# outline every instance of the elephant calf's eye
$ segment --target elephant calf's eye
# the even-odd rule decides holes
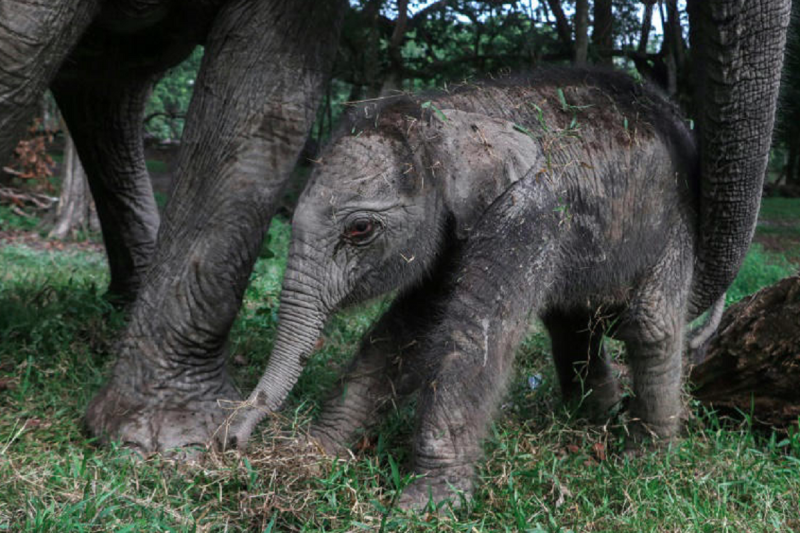
[[[367,243],[374,234],[377,226],[376,222],[369,218],[358,218],[348,224],[345,230],[345,237],[355,243],[360,244]]]

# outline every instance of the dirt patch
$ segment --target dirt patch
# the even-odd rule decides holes
[[[11,244],[16,245],[23,245],[36,250],[57,251],[88,251],[100,253],[104,253],[104,244],[90,241],[78,241],[72,242],[46,238],[33,231],[11,230],[0,230],[0,244],[5,245]]]
[[[783,255],[791,262],[800,264],[800,231],[795,220],[762,220],[758,222],[757,230],[752,242],[760,244],[766,251]]]
[[[798,248],[800,248],[800,237],[788,237],[783,235],[767,234],[759,234],[754,237],[754,242],[761,244],[765,250],[778,253],[785,253],[789,256],[788,258],[794,261],[800,261],[800,257],[795,257],[798,253]]]

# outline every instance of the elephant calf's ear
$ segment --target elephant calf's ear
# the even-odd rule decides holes
[[[440,191],[445,205],[454,218],[456,234],[459,239],[466,238],[487,208],[506,190],[515,182],[542,167],[540,145],[511,122],[479,114],[450,109],[445,109],[433,117],[428,128],[435,131],[425,131],[423,142],[429,173]]]

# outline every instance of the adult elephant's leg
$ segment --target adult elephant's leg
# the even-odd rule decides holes
[[[225,367],[225,346],[264,233],[275,208],[277,196],[291,170],[313,120],[322,85],[332,58],[345,2],[238,0],[227,3],[219,12],[206,42],[206,54],[196,84],[178,161],[177,180],[163,219],[153,262],[131,311],[130,321],[118,344],[118,360],[109,383],[91,402],[86,416],[90,430],[104,439],[122,440],[146,453],[205,442],[226,416],[224,401],[240,398],[230,382]]]
[[[75,143],[89,182],[101,224],[111,275],[109,293],[115,300],[125,303],[132,302],[139,288],[154,251],[159,220],[159,216],[145,162],[142,123],[145,105],[155,77],[144,75],[141,79],[121,80],[110,79],[105,83],[70,81],[53,84],[53,91]]]
[[[45,91],[61,65],[99,10],[100,0],[55,0],[51,1],[5,0],[0,3],[0,165],[5,164],[28,121],[32,116]]]

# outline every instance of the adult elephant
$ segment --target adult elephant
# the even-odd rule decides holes
[[[87,420],[90,430],[104,439],[118,439],[146,453],[204,442],[225,416],[217,401],[239,399],[225,372],[224,342],[240,303],[264,233],[275,208],[277,196],[291,170],[313,120],[321,90],[333,57],[346,1],[284,0],[0,0],[0,159],[7,158],[46,88],[51,87],[73,136],[97,204],[111,270],[111,293],[132,302],[129,323],[117,345],[118,360],[110,380],[89,405]],[[171,197],[161,227],[144,161],[142,134],[143,109],[152,86],[165,69],[183,60],[197,44],[205,44],[206,51],[188,114]]]

